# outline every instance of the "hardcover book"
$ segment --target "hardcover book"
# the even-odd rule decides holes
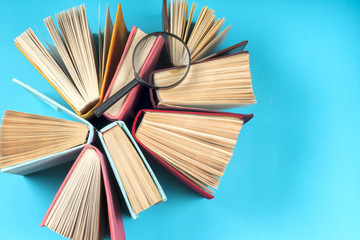
[[[209,199],[213,198],[214,189],[218,187],[220,179],[224,172],[226,167],[230,160],[236,143],[238,135],[243,125],[251,119],[253,115],[247,115],[213,111],[209,112],[201,111],[182,111],[178,109],[172,110],[144,110],[139,111],[136,117],[132,129],[132,133],[135,139],[144,150],[154,159],[189,187],[202,196]]]
[[[106,199],[107,213],[109,221],[111,239],[124,240],[125,236],[120,206],[118,196],[115,190],[115,186],[113,182],[113,177],[109,169],[109,165],[100,151],[95,147],[90,145],[86,145],[72,166],[55,196],[43,220],[40,225],[45,226],[67,238],[80,239],[104,239],[104,219],[104,196]],[[84,222],[87,224],[78,224]]]
[[[133,219],[137,218],[140,212],[155,204],[163,202],[167,200],[166,196],[156,177],[143,154],[124,123],[121,120],[110,124],[99,131],[99,137],[114,173],[114,174],[131,215]]]
[[[1,128],[0,142],[1,156],[0,160],[1,166],[7,164],[0,171],[25,175],[77,159],[64,182],[60,188],[42,223],[62,235],[69,237],[79,236],[83,234],[91,234],[85,236],[101,237],[101,227],[97,220],[101,215],[97,196],[102,196],[99,189],[104,185],[106,194],[110,226],[112,239],[123,239],[124,234],[116,188],[119,187],[129,210],[131,216],[135,219],[139,213],[153,205],[166,201],[166,197],[156,177],[123,121],[114,122],[98,132],[94,128],[89,122],[31,87],[14,78],[14,81],[38,98],[58,111],[62,111],[68,114],[79,122],[72,123],[72,121],[10,111],[5,116]],[[24,159],[23,155],[30,159],[23,161],[8,165],[7,160],[4,153],[9,151],[10,139],[15,143],[25,140],[29,147],[17,149],[14,153],[15,157],[20,156]],[[83,204],[92,204],[96,211],[91,213],[88,221],[98,224],[89,226],[89,222],[78,221],[77,217],[67,207],[71,203],[76,204],[76,211],[88,211],[83,208]],[[64,144],[68,149],[53,153],[44,152],[44,147],[33,139],[39,135],[42,139],[41,144],[46,144],[51,147],[59,143]],[[107,159],[91,144],[95,144],[95,133],[100,137],[101,145],[108,157]],[[62,213],[69,217],[69,223],[63,228],[56,227],[64,223],[62,219]],[[87,199],[87,195],[92,196],[91,202],[87,203],[85,200],[77,203],[77,198]],[[82,195],[78,192],[79,188],[84,187],[94,186],[91,192],[83,188]],[[45,155],[40,157],[27,153],[28,149],[37,154],[39,153]],[[23,128],[29,128],[28,133],[24,136]],[[87,166],[75,167],[81,162]],[[75,141],[71,140],[71,135],[75,135]],[[78,229],[78,225],[89,230]],[[86,175],[92,170],[91,176]],[[9,129],[14,131],[9,135]],[[75,180],[67,182],[70,178]],[[9,128],[9,123],[14,126]],[[54,220],[49,220],[49,215]],[[70,125],[67,131],[66,125]],[[83,157],[89,155],[93,157]],[[88,165],[84,163],[90,161]],[[79,178],[84,180],[79,182]]]
[[[146,34],[134,26],[129,35],[124,51],[113,78],[103,100],[104,102],[134,78],[132,59],[134,49],[137,44]],[[111,121],[121,120],[127,122],[132,119],[133,119],[136,113],[139,109],[138,108],[143,100],[142,96],[143,96],[145,90],[144,86],[139,85],[132,90],[124,97],[117,102],[104,113],[104,116]],[[137,59],[143,59],[139,76],[145,79],[147,79],[150,73],[154,68],[160,55],[164,42],[161,37],[153,37],[151,41],[147,42],[141,53],[144,56]]]
[[[94,36],[88,24],[85,7],[84,5],[68,10],[63,11],[56,15],[56,20],[61,29],[58,30],[52,18],[48,17],[44,19],[47,28],[55,44],[55,47],[46,42],[47,49],[41,42],[31,28],[27,30],[15,39],[15,45],[43,76],[56,90],[80,117],[88,119],[93,118],[93,109],[102,102],[105,93],[123,52],[128,34],[124,20],[120,4],[119,4],[113,29],[109,11],[107,11],[104,36],[102,40],[101,28],[99,29],[97,47]]]
[[[38,98],[59,112],[63,112],[73,118],[76,122],[30,114],[19,113],[16,120],[13,124],[12,130],[6,129],[8,114],[6,112],[1,126],[0,142],[1,158],[1,171],[7,173],[25,175],[65,163],[75,159],[85,145],[93,143],[96,131],[92,125],[86,120],[77,115],[63,106],[27,85],[18,80],[14,79],[13,81],[21,86]],[[72,146],[67,143],[71,136],[76,136],[75,132],[83,129],[82,140],[75,145]],[[45,150],[52,148],[48,151],[38,151],[42,147],[36,148],[39,142],[35,142],[35,138],[48,146]],[[29,146],[26,149],[22,148],[18,148],[20,142]],[[11,160],[12,157],[15,161],[4,164],[7,158]],[[53,148],[56,143],[59,145],[66,145],[59,148]],[[10,143],[14,145],[12,153],[9,147]],[[49,130],[50,126],[52,129],[52,136]],[[64,128],[66,122],[68,127]],[[40,123],[39,119],[44,119]],[[31,155],[31,152],[36,153]],[[60,137],[65,136],[65,138]]]

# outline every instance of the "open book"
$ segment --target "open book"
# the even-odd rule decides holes
[[[71,149],[86,143],[89,132],[89,128],[87,124],[72,121],[26,113],[6,110],[2,121],[0,132],[0,168],[5,168],[26,162],[36,159],[41,158]]]
[[[188,5],[185,0],[171,0],[168,7],[167,5],[167,1],[163,0],[163,23],[164,31],[174,34],[182,39],[187,45],[189,49],[192,63],[202,59],[207,56],[224,41],[230,29],[230,25],[220,32],[221,29],[225,21],[225,18],[217,19],[214,14],[214,10],[204,6],[193,26],[192,23],[197,5],[195,5],[193,1],[188,14]],[[175,44],[174,46],[170,46],[170,59],[176,59],[183,54],[183,49]]]
[[[57,111],[63,112],[73,118],[75,121],[66,120],[44,116],[10,111],[5,112],[1,126],[0,133],[0,167],[2,172],[24,175],[62,164],[69,161],[74,160],[84,146],[93,142],[95,130],[93,126],[87,121],[61,105],[27,85],[18,80],[14,79],[15,82],[46,103]]]
[[[209,199],[213,198],[214,189],[217,189],[221,178],[232,156],[235,145],[237,141],[238,135],[244,123],[250,120],[253,115],[245,115],[221,112],[170,111],[154,110],[143,110],[138,113],[132,129],[132,133],[136,141],[163,166],[200,195]]]
[[[67,238],[78,239],[103,239],[104,235],[105,218],[104,207],[104,196],[106,199],[106,203],[109,221],[111,239],[124,240],[125,236],[118,196],[115,190],[113,179],[108,164],[101,153],[97,148],[90,145],[86,145],[74,163],[59,189],[40,226],[46,226],[61,235]]]
[[[132,63],[134,50],[139,41],[147,35],[137,27],[133,26],[128,38],[125,49],[109,87],[104,97],[104,101],[105,101],[112,96],[129,82],[134,79],[134,72]],[[138,109],[135,109],[142,103],[140,103],[144,90],[143,86],[139,85],[132,90],[128,94],[118,101],[104,113],[105,117],[112,121],[121,120],[126,121],[130,115],[135,115]],[[141,49],[137,58],[139,61],[138,66],[141,66],[138,75],[144,79],[147,79],[149,75],[153,70],[157,62],[161,52],[164,42],[163,38],[154,36],[149,38]]]
[[[242,52],[249,41],[242,41],[232,45],[224,49],[217,51],[218,46],[225,40],[231,27],[230,25],[220,32],[220,31],[225,19],[219,19],[215,20],[214,10],[204,6],[201,11],[196,21],[197,22],[192,22],[194,18],[195,12],[197,5],[191,4],[190,10],[185,0],[176,1],[172,0],[167,5],[167,0],[163,0],[162,13],[163,30],[176,35],[182,39],[188,46],[191,53],[191,61],[192,63],[215,57]],[[170,50],[169,57],[171,60],[176,58],[182,54],[182,49],[174,44],[169,46]]]
[[[27,141],[27,148],[17,148],[18,155],[28,155],[23,162],[13,161],[10,165],[5,160],[3,167],[0,171],[25,175],[61,164],[67,161],[74,160],[83,148],[93,143],[94,137],[94,132],[97,132],[91,124],[63,106],[18,80],[13,80],[38,98],[58,111],[62,111],[68,114],[81,123],[35,115],[21,113],[8,112],[5,118],[4,124],[8,124],[7,118],[15,114],[16,116],[20,114],[22,118],[12,123],[16,125],[11,136],[6,135],[8,131],[7,127],[1,126],[1,136],[0,147],[1,151],[8,151],[7,145],[11,139],[15,142]],[[117,121],[107,126],[98,133],[101,140],[100,147],[104,148],[109,160],[112,171],[130,212],[131,216],[135,219],[140,212],[155,204],[166,201],[166,197],[155,175],[148,164],[144,156],[123,121]],[[44,152],[43,146],[46,141],[50,149],[56,144],[62,141],[68,149],[61,148],[57,148],[50,152]],[[28,141],[31,137],[41,137],[44,144],[39,145],[39,141]],[[71,126],[70,132],[64,127],[64,121]],[[24,138],[23,127],[29,130],[28,134]],[[55,128],[55,133],[48,131],[50,127]],[[29,155],[28,150],[35,153],[40,155]],[[71,140],[74,135],[77,141],[66,142]],[[36,124],[28,121],[35,119]],[[39,121],[44,119],[48,122]]]
[[[106,90],[118,64],[124,48],[128,34],[124,20],[120,4],[118,4],[118,8],[114,25],[112,24],[109,11],[107,10],[104,34],[101,34],[100,26],[97,38],[95,39],[88,24],[85,6],[83,5],[63,11],[56,15],[56,20],[60,30],[56,26],[52,17],[48,17],[44,19],[45,24],[54,43],[55,47],[45,41],[48,48],[44,46],[31,28],[27,30],[15,39],[15,44],[19,49],[45,78],[59,93],[74,110],[79,115],[84,118],[91,118],[93,109],[101,103]]]

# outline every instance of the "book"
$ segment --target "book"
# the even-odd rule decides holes
[[[0,135],[0,156],[0,167],[2,168],[14,165],[60,152],[86,143],[88,132],[89,130],[87,125],[82,123],[44,116],[8,110],[6,110],[2,121]],[[40,148],[34,149],[34,143]],[[21,152],[19,153],[20,148],[21,148]]]
[[[188,73],[184,80],[178,86],[168,89],[150,90],[150,95],[153,105],[161,107],[199,108],[200,109],[214,109],[214,110],[240,107],[244,107],[256,103],[255,97],[252,86],[249,58],[249,52],[242,52],[210,59],[192,64]],[[157,70],[151,74],[151,81],[155,82],[158,81],[173,81],[172,78],[179,78],[173,70],[179,67]]]
[[[253,115],[238,114],[212,111],[210,112],[183,111],[177,110],[156,110],[142,109],[136,116],[132,129],[132,133],[134,138],[145,151],[164,167],[184,183],[196,192],[205,198],[210,199],[214,197],[212,194],[217,187],[227,165],[231,159],[238,135],[243,125],[251,119]]]
[[[133,219],[137,218],[139,213],[153,205],[163,202],[167,200],[166,196],[157,179],[142,153],[123,121],[117,121],[110,124],[99,131],[99,137],[114,173],[127,206]]]
[[[106,154],[117,183],[124,198],[132,218],[136,219],[139,212],[143,211],[156,203],[160,203],[166,201],[166,196],[156,177],[130,132],[123,121],[117,121],[110,124],[105,127],[99,132],[86,120],[80,117],[60,104],[56,102],[29,86],[14,78],[14,82],[21,86],[38,98],[58,111],[63,111],[88,126],[90,130],[88,134],[88,138],[86,143],[62,152],[53,154],[1,169],[4,172],[22,174],[22,175],[34,172],[64,163],[64,162],[74,160],[85,146],[98,143],[93,141],[95,138],[94,133],[99,136],[100,142],[100,147],[104,148]],[[129,166],[125,164],[135,164],[136,168],[125,172],[127,174],[131,174],[131,178],[123,179],[123,166]],[[117,139],[108,139],[108,134],[112,134],[114,129],[118,131],[117,127],[119,127],[121,136],[118,136],[119,131],[114,135]],[[37,143],[33,141],[31,147],[35,150],[39,150]],[[145,184],[145,188],[137,189],[140,178],[141,184]],[[140,198],[134,200],[132,193],[136,192],[134,196]],[[144,202],[143,196],[149,197],[149,203],[147,198]],[[50,137],[48,140],[51,146],[52,139]],[[22,132],[17,136],[22,137]]]
[[[187,45],[189,49],[192,63],[196,62],[207,56],[224,41],[232,25],[230,25],[220,32],[221,29],[225,21],[225,18],[217,19],[214,14],[214,10],[207,7],[208,6],[203,6],[199,15],[194,24],[192,24],[197,6],[193,1],[190,8],[185,0],[175,1],[171,0],[168,7],[167,0],[163,0],[162,18],[164,31],[174,34],[182,39]],[[170,45],[170,58],[175,62],[183,53],[183,49],[175,43],[174,46]]]
[[[132,80],[134,79],[134,72],[132,64],[134,49],[139,41],[147,35],[137,27],[133,26],[132,30],[131,30],[126,44],[125,49],[117,68],[103,101],[105,101]],[[103,114],[108,119],[112,121],[120,120],[127,121],[129,117],[133,118],[137,110],[136,108],[141,100],[145,87],[139,85],[124,97],[118,101]],[[159,58],[164,41],[161,37],[155,37],[155,36],[148,39],[138,57],[140,59],[139,66],[142,66],[138,74],[141,78],[147,79],[150,73],[154,68]]]
[[[188,6],[186,2],[182,0],[179,2],[170,1],[168,10],[167,0],[163,0],[162,13],[162,19],[163,29],[165,32],[169,32],[175,34],[180,37],[186,44],[190,33],[189,32],[193,29],[196,31],[205,31],[206,27],[205,27],[199,23],[205,20],[204,16],[207,14],[214,13],[212,10],[204,6],[196,23],[191,22],[194,17],[196,7],[192,2],[189,15],[187,15],[188,10]],[[208,43],[203,43],[204,47],[199,49],[200,52],[196,55],[195,53],[191,53],[191,63],[202,61],[207,59],[235,53],[242,52],[247,45],[248,41],[242,41],[224,49],[214,52],[225,40],[227,36],[231,26],[227,26],[221,33],[217,35],[211,32],[212,36],[210,34],[205,36],[214,38]],[[170,20],[172,20],[174,24],[171,31],[169,25]],[[195,26],[198,22],[198,27],[196,30]],[[178,48],[175,52],[180,50]],[[179,22],[179,25],[175,24]],[[184,27],[186,23],[186,29]],[[206,40],[203,38],[203,42]],[[182,28],[177,26],[182,26]],[[191,34],[195,34],[195,32]],[[175,53],[171,53],[174,55]]]
[[[18,84],[43,101],[58,111],[63,112],[77,121],[72,121],[25,113],[10,111],[6,111],[1,125],[0,134],[0,167],[2,172],[16,174],[25,175],[68,162],[75,159],[85,145],[90,144],[94,141],[94,127],[87,121],[81,118],[71,111],[44,95],[18,80],[14,79],[14,82]],[[21,146],[20,150],[18,146]]]
[[[106,203],[110,229],[110,238],[120,240],[125,239],[125,235],[119,201],[113,182],[113,177],[110,173],[108,164],[99,150],[95,147],[87,144],[75,161],[60,187],[53,200],[40,225],[45,226],[63,236],[67,238],[78,239],[103,239],[104,235],[104,196],[106,199]]]
[[[56,47],[54,47],[44,40],[48,48],[44,46],[31,28],[27,30],[15,39],[15,45],[43,76],[57,91],[74,110],[78,115],[89,120],[93,115],[92,111],[97,105],[101,103],[105,92],[120,58],[126,42],[127,35],[127,31],[120,4],[119,3],[113,30],[109,11],[107,10],[105,26],[104,39],[102,39],[101,28],[98,34],[98,46],[96,46],[94,37],[89,26],[84,5],[60,12],[56,17],[60,30],[56,26],[51,16],[44,19],[45,24]]]

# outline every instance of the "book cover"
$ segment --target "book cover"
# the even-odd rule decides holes
[[[133,119],[143,99],[144,92],[147,88],[139,84],[138,86],[131,90],[125,100],[122,108],[120,112],[115,116],[110,115],[105,112],[103,115],[111,121],[115,121],[120,120],[128,123]],[[154,68],[160,55],[162,47],[164,43],[162,38],[158,37],[155,42],[142,67],[139,73],[139,76],[145,79],[147,79],[150,73]],[[105,101],[109,98],[110,92],[114,84],[116,76],[118,73],[120,68],[123,63],[126,54],[131,44],[137,28],[134,25],[130,33],[123,54],[113,78],[105,95],[103,101]]]

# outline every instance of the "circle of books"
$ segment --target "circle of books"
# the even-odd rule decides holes
[[[125,96],[113,104],[98,118],[93,114],[96,109],[134,79],[132,60],[135,47],[147,34],[134,26],[128,32],[119,3],[114,23],[107,6],[104,29],[93,34],[89,26],[84,4],[56,14],[57,27],[52,16],[43,19],[55,46],[47,42],[43,44],[31,28],[15,39],[15,45],[71,107],[73,112],[16,78],[15,82],[50,106],[72,117],[73,121],[7,110],[3,118],[0,135],[0,167],[2,172],[24,175],[62,164],[76,159],[49,208],[41,224],[68,238],[81,239],[97,239],[102,236],[104,206],[107,206],[111,239],[125,239],[119,201],[122,196],[132,218],[136,219],[139,213],[155,204],[166,201],[166,195],[146,159],[157,162],[185,184],[203,197],[211,199],[231,158],[242,126],[251,119],[252,115],[230,113],[217,110],[245,106],[256,102],[252,87],[248,51],[243,51],[248,41],[241,42],[223,50],[214,52],[227,36],[230,26],[221,31],[225,18],[215,20],[214,10],[203,6],[197,20],[193,22],[196,6],[193,2],[190,8],[184,0],[164,2],[162,16],[164,31],[176,35],[186,43],[191,55],[190,69],[182,82],[175,87],[155,90],[139,84]],[[140,78],[155,82],[170,82],[172,77],[182,73],[182,66],[173,66],[173,60],[182,56],[184,50],[174,43],[165,43],[156,38],[146,41],[136,56]],[[169,50],[163,51],[166,44]]]

